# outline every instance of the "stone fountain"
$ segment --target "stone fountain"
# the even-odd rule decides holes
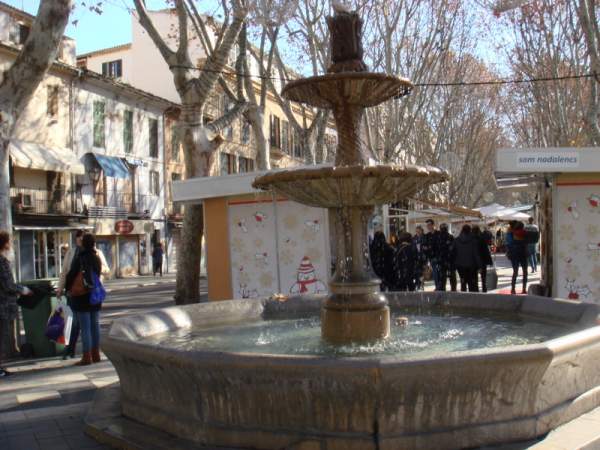
[[[115,320],[101,346],[119,374],[119,383],[99,391],[86,421],[88,434],[117,448],[182,450],[216,448],[312,450],[341,450],[456,449],[533,439],[600,405],[600,306],[593,304],[541,297],[441,292],[381,293],[370,268],[365,229],[374,205],[410,195],[445,176],[441,170],[425,167],[369,166],[361,142],[361,118],[364,108],[409,92],[410,82],[398,78],[365,72],[360,43],[361,22],[355,14],[343,13],[328,21],[332,35],[333,65],[327,75],[292,82],[284,90],[288,98],[333,110],[340,138],[335,166],[298,169],[271,173],[255,180],[256,187],[272,189],[302,203],[333,209],[337,220],[337,271],[330,285],[330,296],[296,296],[282,303],[278,297],[215,302],[168,308]],[[390,327],[390,309],[396,318],[408,316],[409,327]],[[282,350],[281,341],[292,342]]]
[[[416,166],[370,165],[367,151],[364,146],[364,108],[375,106],[389,99],[402,97],[410,92],[412,85],[409,80],[390,75],[368,72],[363,60],[362,35],[362,21],[356,13],[342,12],[327,20],[331,38],[332,63],[326,75],[301,79],[288,84],[281,93],[288,99],[315,107],[331,109],[336,123],[338,142],[334,167],[327,167],[295,169],[272,173],[256,178],[253,187],[272,190],[297,202],[316,207],[328,208],[334,212],[337,245],[336,272],[329,284],[331,293],[322,309],[321,318],[322,337],[332,343],[367,342],[388,337],[390,330],[390,313],[385,297],[379,293],[380,282],[371,271],[367,238],[367,226],[375,205],[388,203],[414,195],[417,190],[444,180],[446,173],[436,168]]]

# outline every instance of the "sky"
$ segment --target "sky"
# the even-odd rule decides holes
[[[77,53],[81,54],[96,50],[115,46],[131,42],[131,15],[129,11],[134,8],[132,0],[102,0],[101,5],[102,15],[90,10],[89,6],[98,5],[98,0],[87,1],[75,0],[76,6],[70,18],[70,22],[65,34],[70,37],[75,39],[77,43]],[[6,3],[36,16],[40,0],[2,0]],[[149,9],[159,9],[165,7],[165,2],[161,0],[146,0]],[[209,11],[213,1],[201,3],[207,5],[202,11]]]

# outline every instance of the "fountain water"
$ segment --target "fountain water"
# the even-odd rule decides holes
[[[336,12],[335,16],[328,19],[331,41],[332,64],[326,75],[297,80],[288,84],[281,93],[290,100],[333,110],[338,136],[335,166],[295,169],[272,173],[256,178],[253,187],[273,190],[295,201],[312,206],[328,208],[335,213],[335,235],[337,242],[336,272],[329,285],[331,293],[323,307],[321,315],[322,338],[332,343],[342,344],[372,341],[388,337],[390,330],[390,313],[385,297],[379,293],[380,282],[372,272],[369,260],[367,238],[367,226],[375,205],[405,198],[432,183],[444,181],[446,173],[437,168],[418,166],[370,165],[364,144],[363,125],[364,108],[377,105],[389,99],[402,97],[410,92],[412,85],[408,80],[393,76],[368,72],[363,60],[362,35],[362,21],[356,12]]]

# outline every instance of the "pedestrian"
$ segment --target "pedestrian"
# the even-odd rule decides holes
[[[71,268],[72,263],[81,250],[82,240],[84,232],[80,229],[75,232],[74,241],[74,246],[68,250],[64,258],[61,272],[59,278],[57,289],[57,295],[59,298],[64,294],[66,294],[68,306],[73,310],[73,306],[71,297],[65,290],[65,286],[67,275]],[[75,350],[80,331],[76,314],[73,314],[73,320],[69,339],[69,343],[65,348],[62,355],[62,359],[73,358],[75,357]]]
[[[394,285],[392,290],[399,291],[415,291],[415,272],[416,258],[414,248],[412,244],[412,236],[407,232],[402,232],[398,238],[397,245],[394,252],[394,261],[393,265],[395,285]]]
[[[87,365],[100,362],[100,353],[99,349],[100,339],[99,314],[102,304],[91,305],[90,300],[90,291],[85,292],[85,286],[94,286],[93,274],[101,275],[102,271],[102,265],[101,260],[95,248],[95,237],[89,233],[84,233],[82,240],[82,248],[74,258],[66,278],[65,288],[71,294],[73,309],[77,316],[81,332],[83,348],[82,358],[76,365]]]
[[[17,297],[21,295],[27,296],[32,295],[32,291],[26,287],[18,285],[15,283],[10,263],[8,257],[10,253],[10,234],[5,231],[0,231],[0,357],[5,344],[3,340],[12,336],[16,338],[16,332],[15,321],[18,312],[17,301]],[[0,367],[0,378],[10,374],[7,370]],[[10,335],[5,335],[1,330],[10,329]]]
[[[481,277],[482,292],[487,292],[487,285],[486,281],[487,275],[487,266],[492,266],[493,262],[489,245],[489,238],[484,232],[482,233],[480,227],[476,225],[472,227],[472,233],[478,243],[479,255],[481,263],[481,266],[478,271]]]
[[[426,219],[426,231],[423,238],[423,249],[426,260],[431,265],[431,274],[437,291],[441,283],[441,278],[440,267],[437,258],[437,231],[435,227],[433,219]]]
[[[423,227],[419,225],[415,230],[415,235],[412,240],[413,247],[415,256],[415,268],[414,272],[415,282],[415,290],[423,290],[424,286],[423,279],[423,274],[424,268],[427,262],[423,247],[424,237],[424,232]]]
[[[537,269],[537,245],[539,241],[540,236],[540,232],[538,226],[534,224],[534,219],[530,217],[527,225],[525,225],[526,236],[528,255],[528,259],[531,267],[532,273],[536,273]]]
[[[459,273],[461,285],[461,291],[464,292],[468,290],[470,292],[478,292],[477,274],[479,269],[482,265],[479,254],[478,240],[473,236],[471,226],[465,223],[462,228],[460,235],[454,241],[455,250],[454,254],[455,258],[455,266]]]
[[[156,276],[157,271],[162,278],[163,272],[162,274],[163,258],[164,252],[162,247],[162,243],[158,242],[155,246],[152,253],[153,271],[153,276]]]
[[[512,221],[507,236],[507,248],[508,256],[512,266],[513,271],[511,283],[511,294],[516,294],[516,283],[518,276],[519,267],[522,267],[522,294],[526,294],[528,272],[527,268],[528,262],[528,255],[526,235],[524,224],[519,221]]]
[[[457,284],[456,269],[454,263],[454,236],[449,233],[447,224],[445,223],[440,224],[439,231],[437,235],[437,257],[440,265],[441,281],[440,279],[441,289],[437,290],[446,291],[446,283],[449,279],[451,291],[454,292],[457,290]]]
[[[370,256],[373,270],[381,282],[380,287],[381,291],[390,290],[394,283],[393,276],[393,248],[387,243],[385,235],[382,231],[376,231],[370,246]]]

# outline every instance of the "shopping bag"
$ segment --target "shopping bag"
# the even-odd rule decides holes
[[[47,324],[45,334],[47,338],[59,344],[68,345],[71,330],[73,322],[73,313],[71,309],[68,305],[65,297],[57,298],[57,302],[55,307],[51,314]]]
[[[495,267],[487,267],[486,272],[486,286],[488,291],[497,289],[498,283],[498,278],[497,271]]]
[[[426,281],[431,281],[433,277],[433,271],[431,265],[428,264],[424,266],[423,273],[423,280]]]

